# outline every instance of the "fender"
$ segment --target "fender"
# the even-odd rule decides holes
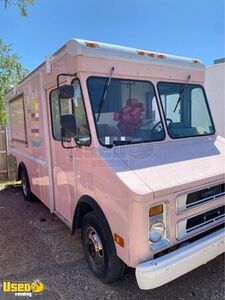
[[[72,229],[72,235],[75,231],[75,230],[81,227],[81,223],[83,218],[85,214],[91,211],[95,211],[95,212],[99,217],[105,224],[109,229],[112,235],[112,233],[109,224],[102,209],[96,201],[91,197],[87,195],[83,195],[79,200],[76,206],[73,220]]]

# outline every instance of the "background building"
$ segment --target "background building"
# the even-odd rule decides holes
[[[222,136],[225,137],[225,58],[215,60],[213,65],[209,65],[206,69],[205,86],[213,117],[215,125],[217,130],[217,134]]]

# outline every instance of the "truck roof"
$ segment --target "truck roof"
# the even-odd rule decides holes
[[[197,59],[180,56],[147,50],[143,50],[138,48],[134,48],[100,42],[72,38],[54,53],[50,56],[41,64],[27,75],[18,85],[25,80],[32,74],[45,65],[47,61],[51,62],[56,60],[64,54],[68,54],[72,56],[77,56],[90,57],[104,59],[113,59],[125,61],[130,62],[135,62],[145,64],[156,65],[164,67],[187,68],[195,69],[200,70],[204,70],[205,68],[201,61]],[[11,89],[7,94],[10,93]]]
[[[200,69],[204,68],[204,66],[199,59],[184,57],[180,56],[147,50],[143,50],[138,48],[134,48],[111,44],[99,42],[83,40],[74,38],[70,40],[66,43],[64,47],[69,49],[68,50],[71,55],[80,55],[85,56],[102,58],[106,59],[108,58],[112,58],[120,60],[133,61],[148,64],[169,65],[181,67],[188,67]]]

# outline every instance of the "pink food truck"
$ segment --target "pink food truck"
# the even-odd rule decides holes
[[[32,72],[6,95],[5,100],[8,119],[8,153],[16,158],[18,174],[25,200],[30,201],[36,196],[73,231],[80,228],[83,247],[87,262],[94,275],[104,282],[112,282],[122,277],[126,266],[135,268],[138,286],[142,289],[152,289],[163,285],[211,260],[225,251],[225,236],[224,232],[225,210],[225,139],[217,136],[204,88],[205,68],[199,60],[103,43],[72,39]]]

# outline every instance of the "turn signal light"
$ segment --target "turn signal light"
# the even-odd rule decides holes
[[[92,48],[97,48],[98,46],[98,44],[94,42],[86,42],[86,46]]]
[[[137,51],[138,55],[143,56],[145,56],[145,52],[143,51]]]
[[[114,239],[116,243],[120,245],[122,247],[124,247],[124,240],[121,236],[116,233],[114,235]]]
[[[156,54],[151,52],[152,53],[148,53],[148,56],[151,57],[156,57]]]
[[[193,61],[194,64],[199,64],[201,62],[199,60],[195,59]]]
[[[166,55],[162,54],[158,54],[157,57],[161,59],[165,59],[166,57]]]
[[[161,204],[150,208],[149,211],[149,217],[151,217],[162,213],[163,211],[163,204]]]

